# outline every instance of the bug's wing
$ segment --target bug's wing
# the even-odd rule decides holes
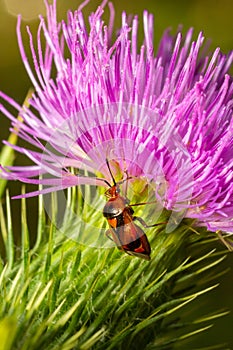
[[[146,235],[142,229],[138,226],[136,224],[132,223],[134,227],[133,229],[134,231],[135,240],[127,244],[127,249],[123,249],[129,254],[132,255],[148,260],[150,260],[151,247]]]
[[[150,260],[150,254],[151,250],[149,242],[143,230],[132,222],[121,226],[120,227],[112,228],[107,231],[107,235],[112,237],[113,241],[115,242],[119,249],[124,250],[127,254],[132,255],[148,260]]]
[[[140,258],[147,260],[150,260],[150,256],[151,250],[150,244],[145,233],[144,234],[134,241],[127,245],[127,248],[130,248],[128,249],[124,249],[127,254],[139,257]]]

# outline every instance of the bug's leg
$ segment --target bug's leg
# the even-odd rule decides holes
[[[109,240],[110,239],[112,241],[114,241],[112,237],[111,231],[109,228],[105,233],[105,234]]]
[[[147,228],[159,226],[165,224],[167,224],[167,222],[156,223],[156,224],[151,225],[147,225],[145,221],[140,217],[134,216],[133,219],[135,222],[136,220],[139,221],[143,226],[143,227]]]
[[[126,252],[122,247],[121,243],[118,241],[118,242],[112,238],[112,234],[111,229],[108,229],[105,233],[105,234],[109,239],[115,243],[117,247],[120,251],[124,251]]]
[[[156,201],[144,202],[132,204],[129,205],[131,206],[139,206],[144,205],[157,203],[157,199]]]
[[[130,178],[128,174],[128,170],[127,169],[125,170],[124,171],[126,175],[126,182],[125,192],[126,204],[129,205],[130,204],[130,200],[127,198],[128,188],[128,181],[127,180],[131,179]]]

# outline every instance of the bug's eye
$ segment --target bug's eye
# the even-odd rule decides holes
[[[119,194],[120,192],[120,188],[118,187],[116,187],[116,193]]]

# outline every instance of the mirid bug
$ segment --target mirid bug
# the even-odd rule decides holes
[[[107,237],[114,241],[119,249],[130,255],[133,255],[146,260],[150,260],[151,247],[147,237],[143,230],[139,226],[134,223],[137,219],[145,228],[161,225],[162,223],[151,225],[147,225],[142,218],[135,216],[132,206],[144,205],[148,203],[139,203],[130,205],[128,199],[120,194],[120,190],[119,185],[131,178],[127,178],[119,182],[116,182],[111,170],[108,159],[106,159],[107,166],[113,182],[113,186],[106,182],[110,188],[105,193],[105,195],[108,200],[104,207],[103,212],[104,217],[108,220],[109,228],[106,232]]]

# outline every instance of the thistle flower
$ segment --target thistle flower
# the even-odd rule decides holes
[[[113,34],[114,12],[112,4],[108,3],[110,14],[109,25],[105,24],[102,17],[107,1],[103,1],[96,11],[89,16],[90,31],[81,12],[85,2],[74,13],[68,12],[67,21],[57,22],[56,1],[50,6],[47,2],[47,22],[40,16],[36,46],[29,28],[27,27],[33,62],[33,66],[29,64],[21,37],[21,18],[18,19],[17,31],[19,46],[23,62],[34,87],[35,92],[30,102],[32,108],[23,108],[12,99],[1,92],[1,98],[15,108],[22,118],[22,123],[2,105],[0,109],[12,122],[12,127],[22,139],[28,142],[29,148],[11,145],[15,150],[26,155],[33,162],[31,166],[2,167],[1,177],[33,184],[42,184],[43,188],[35,192],[27,193],[25,197],[43,194],[83,184],[106,186],[104,179],[111,183],[112,179],[106,164],[106,158],[110,161],[112,170],[117,179],[124,178],[126,173],[132,184],[140,178],[151,188],[160,207],[172,212],[166,229],[171,232],[183,217],[194,218],[197,225],[204,226],[213,231],[226,231],[233,234],[233,164],[232,160],[233,144],[232,92],[233,86],[231,77],[227,74],[233,58],[233,54],[223,55],[218,48],[210,57],[206,56],[203,33],[199,34],[196,41],[192,41],[193,29],[189,30],[183,38],[179,31],[174,38],[168,30],[164,33],[156,54],[153,45],[153,16],[145,10],[143,14],[144,42],[139,48],[137,41],[138,20],[137,15],[130,21],[126,14],[122,13],[122,25],[115,38]],[[31,150],[30,145],[37,147],[38,151]],[[45,38],[45,49],[42,43]]]

